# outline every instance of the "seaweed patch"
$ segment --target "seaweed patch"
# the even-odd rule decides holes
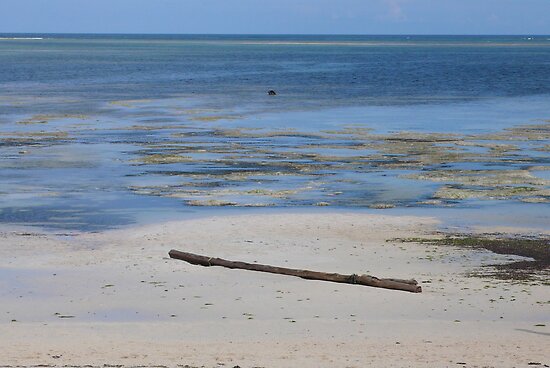
[[[548,133],[550,123],[512,128],[493,134],[468,135],[437,133],[400,132],[388,134],[376,134],[369,128],[353,127],[317,132],[303,132],[293,129],[204,128],[189,126],[173,127],[168,140],[147,143],[133,161],[150,166],[142,175],[180,176],[184,181],[179,188],[172,186],[167,189],[151,191],[157,195],[172,197],[182,195],[181,189],[191,185],[201,189],[200,195],[209,195],[220,201],[222,192],[206,184],[216,179],[216,188],[234,187],[236,196],[231,200],[237,205],[248,203],[244,198],[254,191],[257,197],[269,197],[281,205],[344,205],[363,206],[382,209],[401,205],[446,206],[466,199],[493,200],[517,200],[529,203],[545,203],[549,201],[550,181],[532,174],[536,170],[546,170],[549,162],[542,152],[540,156],[532,153]],[[381,173],[391,181],[401,179],[432,182],[436,185],[431,194],[420,201],[416,198],[393,200],[378,196],[385,188],[375,191],[364,190],[372,173]],[[164,164],[173,164],[170,170],[158,170],[154,168]],[[309,186],[308,195],[296,189]],[[468,166],[473,168],[462,169],[454,167]],[[250,189],[251,184],[261,188]],[[191,197],[199,193],[188,193]]]
[[[511,236],[500,234],[467,235],[463,234],[443,234],[443,236],[435,238],[414,238],[392,239],[392,241],[410,242],[442,246],[450,246],[468,249],[484,249],[497,254],[520,256],[528,259],[514,259],[505,263],[491,264],[480,268],[471,274],[471,276],[488,277],[504,280],[517,281],[538,281],[544,284],[548,282],[548,276],[550,276],[550,238],[544,237]]]

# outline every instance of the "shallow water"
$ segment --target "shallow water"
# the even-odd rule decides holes
[[[549,144],[550,120],[550,42],[547,37],[498,37],[196,36],[109,36],[25,35],[26,39],[4,39],[15,35],[0,35],[0,87],[0,222],[44,226],[57,229],[95,231],[134,223],[209,213],[212,206],[255,207],[259,206],[349,209],[395,212],[441,215],[449,226],[514,223],[508,216],[495,215],[502,211],[522,214],[522,223],[542,228],[550,215],[550,180],[545,170],[550,164]],[[276,89],[278,96],[266,96],[267,89]]]

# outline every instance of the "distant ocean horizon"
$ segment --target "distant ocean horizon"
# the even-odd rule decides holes
[[[176,36],[180,37],[207,36],[239,36],[237,37],[246,36],[275,37],[282,36],[317,37],[317,36],[340,37],[356,36],[361,37],[384,37],[388,36],[393,37],[413,36],[428,37],[504,37],[527,36],[548,36],[544,34],[534,34],[530,33],[522,34],[445,34],[429,33],[393,34],[375,33],[371,34],[335,33],[143,33],[121,32],[122,33],[112,32],[0,32],[3,35],[92,35],[105,35],[109,36],[124,35],[136,36],[140,37],[145,36]]]

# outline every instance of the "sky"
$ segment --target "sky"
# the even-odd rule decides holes
[[[165,33],[188,34],[492,34],[550,34],[550,0],[0,0],[0,32],[5,33]]]

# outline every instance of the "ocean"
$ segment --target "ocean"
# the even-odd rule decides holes
[[[117,35],[0,34],[0,223],[40,226],[61,231],[95,231],[137,223],[229,212],[254,211],[356,211],[432,215],[442,218],[444,226],[465,229],[483,225],[521,226],[547,230],[550,219],[550,36],[413,36]]]

